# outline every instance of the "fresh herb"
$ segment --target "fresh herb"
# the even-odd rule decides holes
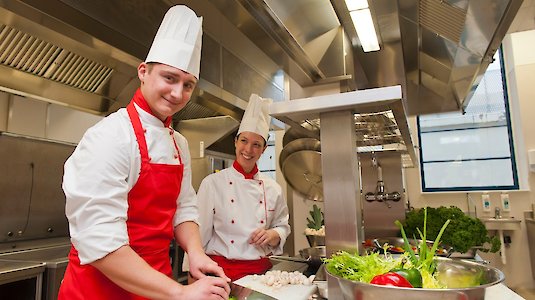
[[[436,251],[440,243],[440,239],[442,236],[446,228],[450,222],[450,220],[446,220],[441,229],[435,240],[431,249],[428,248],[427,243],[427,211],[428,210],[424,209],[424,215],[423,234],[418,227],[417,230],[421,239],[417,247],[418,253],[417,257],[409,242],[402,224],[399,220],[395,220],[395,224],[400,228],[402,236],[404,240],[405,251],[409,251],[409,256],[413,265],[420,270],[423,267],[427,268],[430,273],[434,273],[434,268],[433,263]]]
[[[320,230],[321,228],[324,224],[324,217],[323,213],[319,207],[315,204],[314,203],[313,208],[310,212],[309,210],[310,218],[307,218],[308,223],[306,227],[317,230]]]

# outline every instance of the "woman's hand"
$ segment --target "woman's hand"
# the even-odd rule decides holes
[[[249,241],[250,244],[253,244],[257,246],[266,246],[268,245],[272,247],[276,247],[280,242],[280,237],[277,231],[271,229],[257,228],[251,235]]]

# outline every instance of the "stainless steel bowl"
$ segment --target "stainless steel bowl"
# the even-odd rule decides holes
[[[495,268],[475,262],[447,258],[441,257],[437,257],[438,265],[446,263],[456,266],[477,270],[481,272],[481,278],[484,283],[478,286],[463,288],[433,289],[411,288],[405,288],[375,285],[344,279],[330,273],[326,268],[328,280],[335,280],[338,284],[341,290],[344,300],[348,300],[397,299],[426,300],[430,299],[453,300],[463,299],[470,300],[480,300],[485,299],[485,289],[489,287],[504,281],[504,273]]]

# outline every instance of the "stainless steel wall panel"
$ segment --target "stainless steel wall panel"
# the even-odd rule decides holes
[[[0,169],[4,171],[0,175],[0,243],[16,241],[68,236],[68,226],[64,211],[65,199],[61,186],[63,173],[63,164],[74,149],[73,145],[1,133],[0,138]]]
[[[399,229],[394,223],[395,219],[401,221],[405,219],[405,200],[403,196],[399,201],[371,201],[361,200],[363,212],[364,235],[366,239],[381,237],[397,237],[399,234]],[[382,177],[385,189],[385,193],[390,193],[397,192],[403,195],[403,185],[401,157],[400,153],[390,152],[383,152],[379,153],[375,153],[377,161],[382,169]],[[358,155],[361,168],[362,196],[370,192],[375,193],[378,182],[378,168],[372,164],[372,153],[363,153]]]
[[[213,38],[206,34],[203,34],[203,43],[201,56],[202,58],[201,60],[200,77],[210,82],[219,87],[223,86],[222,85],[222,77],[221,73],[222,63],[221,53],[222,49],[221,45],[216,42]]]

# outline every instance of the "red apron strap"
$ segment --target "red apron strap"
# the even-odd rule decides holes
[[[133,100],[127,106],[127,111],[129,115],[140,149],[141,156],[143,164],[150,161],[148,154],[148,149],[145,137],[143,128],[137,112],[135,109]]]

